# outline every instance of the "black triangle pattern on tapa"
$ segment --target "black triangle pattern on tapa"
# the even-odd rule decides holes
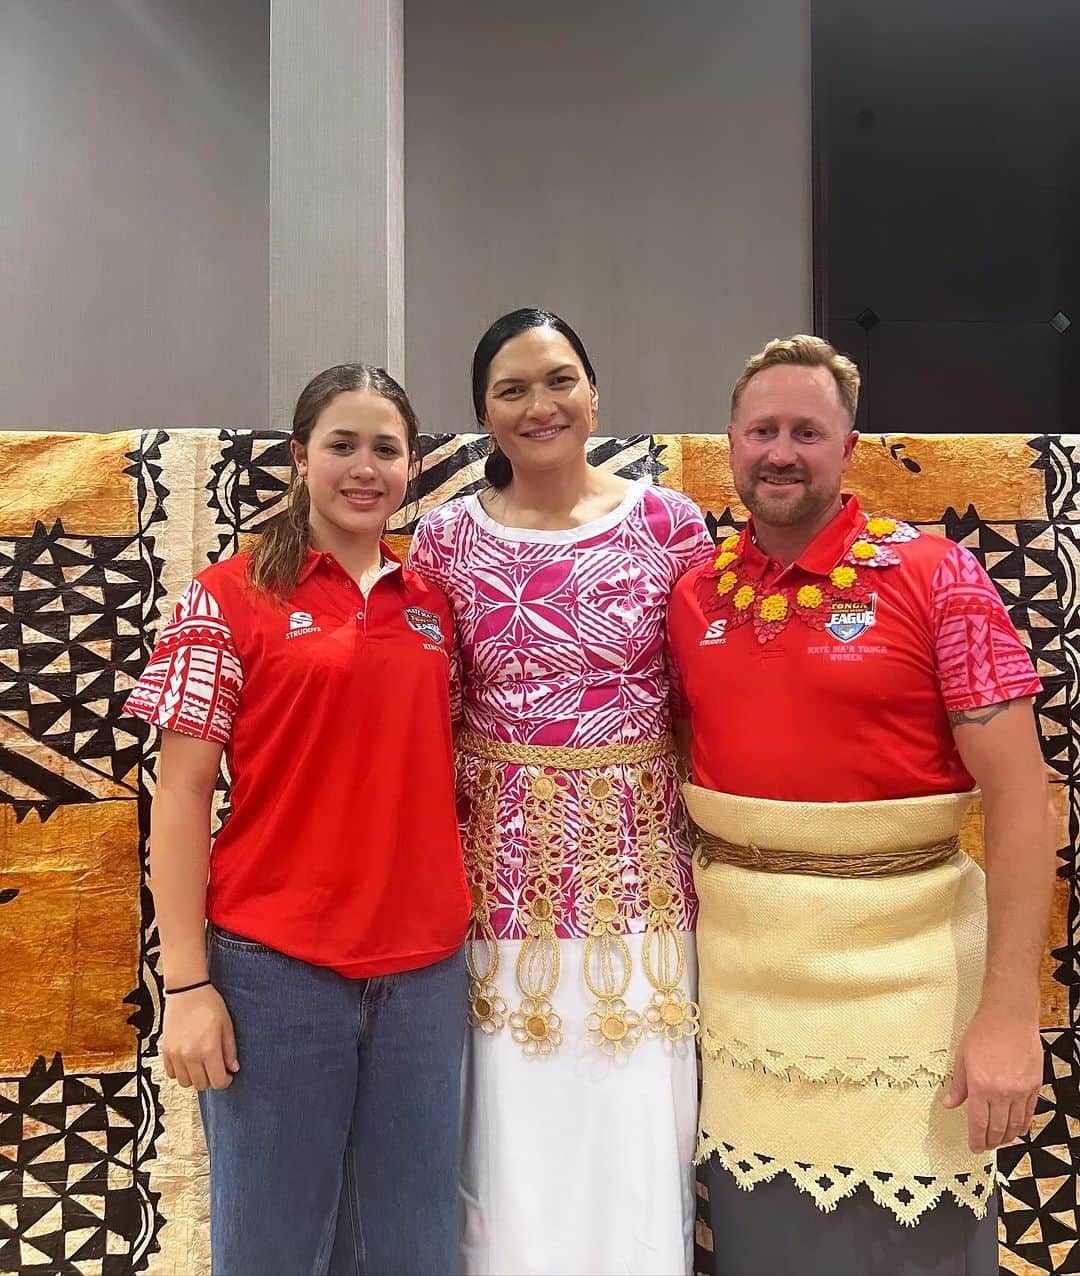
[[[210,555],[214,561],[236,552],[241,534],[256,531],[271,517],[283,509],[291,472],[288,435],[280,431],[244,431],[220,432],[221,449],[218,458],[211,464],[211,476],[208,488],[208,507],[215,512],[215,523],[220,525],[218,553]]]
[[[1078,1182],[1075,1150],[1080,1140],[1080,1113],[1074,1069],[1075,1039],[1074,1030],[1046,1030],[1042,1035],[1045,1049],[1044,1082],[1030,1134],[999,1153],[999,1167],[1009,1180],[1002,1192],[999,1235],[1003,1248],[1001,1272],[1025,1271],[1020,1265],[1011,1265],[1011,1255],[1039,1271],[1062,1275],[1080,1271],[1080,1233],[1077,1226]]]
[[[1046,484],[1048,516],[1057,523],[1076,519],[1080,511],[1080,470],[1076,457],[1076,436],[1045,435],[1026,440],[1027,444],[1038,456],[1030,468],[1044,473]]]
[[[117,790],[140,761],[143,732],[119,715],[129,686],[140,673],[147,655],[142,629],[144,598],[152,589],[151,573],[140,553],[138,536],[68,536],[59,520],[50,528],[39,522],[30,537],[0,539],[0,714],[5,720],[4,744],[0,745],[0,791],[21,815],[33,807],[44,816],[58,804],[134,795],[134,789]],[[13,781],[5,794],[4,773]]]
[[[970,505],[962,516],[948,509],[941,524],[922,525],[922,530],[943,535],[969,549],[991,577],[1012,620],[1030,652],[1044,687],[1034,700],[1046,764],[1064,780],[1073,773],[1075,744],[1070,715],[1077,679],[1076,655],[1066,637],[1075,632],[1077,605],[1075,583],[1069,571],[1065,542],[1070,529],[1040,520],[982,523]]]
[[[93,1262],[93,1271],[115,1276],[143,1269],[145,1260],[133,1263],[134,1246],[154,1212],[155,1195],[149,1191],[149,1173],[134,1166],[143,1111],[137,1073],[66,1076],[59,1055],[48,1065],[40,1058],[24,1077],[0,1082],[0,1201],[14,1203],[14,1223],[9,1212],[0,1221],[0,1271],[22,1272],[46,1271],[80,1274],[91,1269],[78,1265]]]

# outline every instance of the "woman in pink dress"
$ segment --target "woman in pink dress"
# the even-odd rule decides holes
[[[671,1276],[691,1270],[694,1209],[692,1163],[696,1123],[694,897],[672,745],[664,623],[670,590],[680,575],[713,551],[697,506],[678,492],[618,478],[587,463],[585,444],[595,426],[596,378],[582,342],[564,320],[540,310],[519,310],[493,323],[473,355],[473,391],[477,420],[493,438],[485,489],[424,515],[413,540],[410,565],[447,591],[459,630],[464,679],[463,729],[459,736],[459,801],[472,899],[470,1021],[464,1072],[461,1192],[463,1265],[469,1275],[575,1273]]]

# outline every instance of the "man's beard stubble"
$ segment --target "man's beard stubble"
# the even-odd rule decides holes
[[[839,479],[832,489],[824,492],[820,486],[815,486],[806,475],[798,472],[779,473],[770,470],[758,471],[741,484],[735,483],[738,495],[758,524],[777,527],[790,527],[805,523],[818,523],[826,512],[835,504],[841,489]],[[803,486],[798,499],[778,501],[759,498],[760,482],[765,477],[802,479]]]

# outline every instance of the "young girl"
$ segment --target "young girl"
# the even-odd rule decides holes
[[[493,438],[485,490],[425,515],[412,542],[412,564],[447,591],[455,609],[465,669],[464,727],[459,738],[463,830],[473,905],[462,1168],[463,1260],[469,1276],[603,1274],[674,1276],[690,1270],[694,1209],[691,1166],[696,1128],[694,900],[687,843],[673,764],[663,626],[670,589],[686,569],[712,554],[711,540],[697,507],[680,493],[610,475],[590,465],[585,452],[597,405],[596,376],[581,341],[565,321],[541,310],[521,310],[498,319],[479,342],[472,365],[476,419]]]
[[[444,594],[401,565],[379,537],[420,466],[416,419],[402,388],[383,370],[350,363],[321,372],[299,395],[290,439],[294,473],[287,511],[269,524],[255,548],[202,570],[182,596],[126,709],[163,729],[151,830],[151,872],[167,997],[161,1048],[167,1075],[198,1089],[210,1155],[212,1257],[214,1276],[453,1272],[457,1264],[457,1124],[465,987],[461,948],[469,906],[455,819],[450,700],[454,624]],[[210,810],[223,749],[231,778],[232,813],[210,852]]]

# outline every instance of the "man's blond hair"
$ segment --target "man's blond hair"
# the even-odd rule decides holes
[[[786,339],[774,339],[748,360],[732,391],[731,414],[733,418],[744,389],[754,376],[768,368],[783,365],[827,368],[835,381],[841,400],[853,425],[857,409],[860,384],[860,374],[855,364],[823,339],[813,335],[799,334]]]

